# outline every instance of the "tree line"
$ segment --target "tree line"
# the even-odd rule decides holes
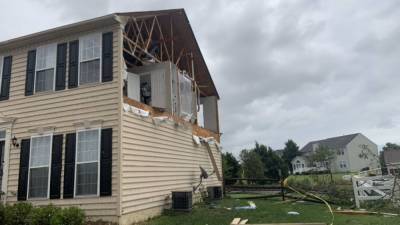
[[[223,164],[223,172],[225,178],[264,178],[279,179],[282,177],[287,177],[289,173],[293,171],[291,162],[296,156],[300,155],[299,147],[293,140],[289,140],[285,143],[285,147],[282,152],[280,157],[271,147],[256,142],[254,147],[249,149],[244,149],[240,152],[238,160],[232,153],[227,152],[222,154]]]

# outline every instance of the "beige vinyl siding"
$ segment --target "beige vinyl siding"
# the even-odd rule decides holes
[[[27,200],[30,202],[41,205],[50,203],[61,206],[78,206],[84,209],[88,216],[98,216],[109,219],[116,220],[119,213],[118,201],[119,191],[119,168],[118,164],[119,156],[119,127],[121,102],[120,91],[120,67],[121,43],[120,28],[118,24],[114,26],[101,29],[103,30],[88,31],[88,33],[113,31],[113,54],[114,58],[113,69],[114,80],[109,82],[87,85],[83,85],[73,89],[69,89],[67,84],[65,90],[48,93],[35,94],[31,96],[25,96],[25,87],[27,52],[41,45],[49,43],[63,43],[75,40],[86,33],[72,34],[60,40],[52,40],[45,43],[38,43],[34,46],[29,46],[4,54],[13,56],[13,60],[10,93],[10,101],[0,101],[0,116],[17,118],[12,130],[12,137],[16,136],[18,141],[29,138],[33,135],[38,135],[32,130],[43,128],[54,127],[54,134],[64,134],[64,147],[65,145],[65,133],[74,133],[79,128],[74,124],[89,121],[102,120],[102,128],[113,128],[112,197],[98,197],[49,200]],[[7,202],[16,202],[17,198],[20,152],[20,148],[10,147]],[[62,176],[64,173],[64,158],[65,148],[63,148]],[[61,182],[61,197],[63,190],[63,176]],[[66,78],[68,82],[68,65]],[[100,125],[91,125],[95,128]]]
[[[198,185],[200,172],[199,167],[200,165],[210,173],[214,170],[206,148],[205,144],[197,145],[193,143],[192,136],[192,131],[190,126],[186,128],[181,127],[177,128],[173,125],[165,123],[158,126],[154,125],[151,118],[142,118],[128,112],[122,114],[122,189],[121,202],[122,214],[126,214],[143,210],[154,208],[164,208],[170,201],[170,197],[171,191],[182,190],[192,190],[193,186]],[[204,184],[210,186],[222,186],[215,174],[205,181]],[[221,164],[221,156],[215,145],[211,145],[212,150],[220,171],[222,171]]]

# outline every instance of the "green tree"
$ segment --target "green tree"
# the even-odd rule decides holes
[[[387,142],[389,143],[386,143],[384,147],[382,149],[383,151],[388,150],[400,150],[400,145],[393,143]]]
[[[309,154],[308,159],[311,164],[321,168],[321,167],[325,167],[329,172],[331,176],[331,180],[333,183],[332,167],[332,163],[336,156],[335,151],[332,150],[325,146],[321,145],[310,155]]]
[[[295,157],[300,155],[299,148],[299,147],[293,140],[289,139],[285,144],[285,148],[283,149],[283,153],[282,158],[286,165],[289,169],[292,174],[293,170],[291,162]]]
[[[224,178],[237,178],[239,177],[240,165],[238,161],[233,155],[232,153],[227,152],[222,154],[223,166],[223,172]]]
[[[254,150],[260,157],[263,164],[264,170],[264,176],[269,178],[276,179],[280,179],[282,175],[283,177],[287,177],[288,173],[288,168],[284,161],[274,152],[272,148],[266,146],[258,143],[256,141],[256,144]]]
[[[245,178],[264,178],[264,166],[259,155],[253,150],[246,150],[246,149],[241,151],[240,155],[241,165],[244,175]]]

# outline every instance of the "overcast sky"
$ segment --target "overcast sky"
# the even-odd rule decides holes
[[[160,1],[146,0],[84,0],[14,0],[0,2],[0,40],[4,40],[70,23],[119,11],[130,11],[153,10],[173,8],[185,8],[205,59],[221,96],[220,112],[224,149],[236,154],[243,148],[252,146],[256,140],[275,149],[282,148],[285,141],[290,138],[302,146],[308,141],[357,132],[361,132],[381,146],[387,142],[399,142],[400,122],[400,1],[378,1],[374,0],[344,1],[333,0],[329,1],[306,0],[302,1],[208,0],[197,1],[193,0]]]

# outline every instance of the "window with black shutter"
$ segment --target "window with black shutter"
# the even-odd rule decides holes
[[[67,43],[62,43],[64,44],[58,44],[57,49],[57,53],[56,72],[56,85],[55,89],[56,91],[65,89],[66,79],[66,67],[67,47]]]
[[[34,91],[34,83],[35,75],[36,57],[36,50],[32,50],[28,52],[27,66],[26,73],[25,91],[25,95],[28,96],[33,95]]]
[[[7,100],[9,99],[10,89],[11,71],[12,65],[12,56],[2,57],[0,55],[0,101],[3,100]]]
[[[111,196],[112,192],[112,128],[108,128],[106,129],[102,129],[101,136],[101,148],[100,169],[100,196]]]
[[[63,135],[55,135],[53,136],[52,149],[51,166],[50,187],[50,198],[53,199],[59,199],[60,197],[61,172],[62,168],[62,151],[63,139]]]
[[[114,80],[113,79],[113,32],[103,33],[102,46],[102,82],[106,82]]]
[[[65,160],[64,163],[64,179],[63,198],[65,199],[74,197],[74,184],[75,164],[76,142],[76,134],[74,133],[66,134]]]
[[[69,64],[68,83],[68,88],[76,88],[78,85],[78,76],[79,70],[78,72],[79,64],[79,42],[80,41],[76,40],[69,43]]]
[[[27,199],[27,193],[28,175],[29,165],[30,145],[30,139],[25,139],[21,141],[21,143],[20,162],[19,169],[18,190],[17,197],[18,201],[22,201]]]

